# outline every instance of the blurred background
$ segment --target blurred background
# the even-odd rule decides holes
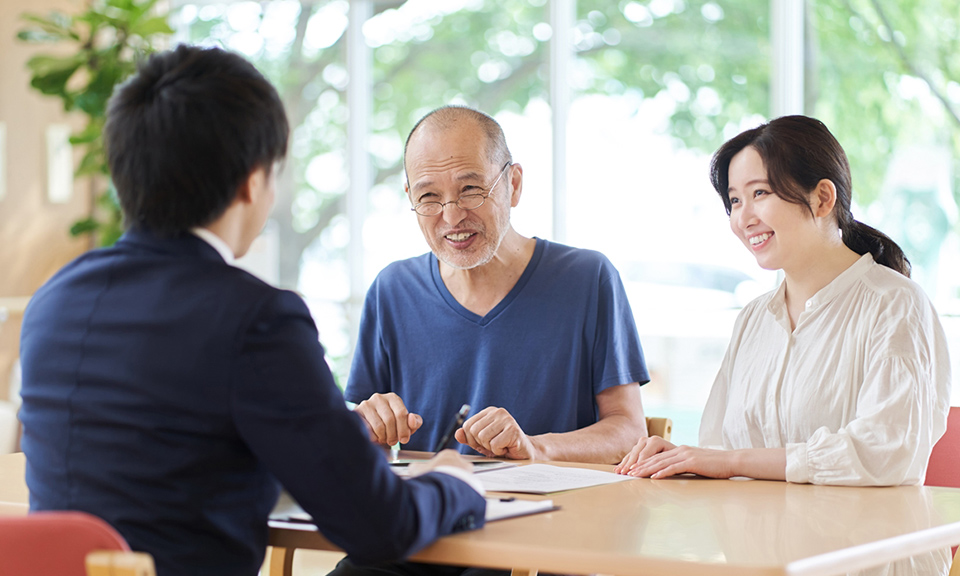
[[[301,292],[311,308],[340,386],[345,385],[364,293],[380,268],[427,250],[403,192],[402,144],[411,127],[424,113],[444,104],[466,104],[488,112],[502,124],[515,159],[525,168],[524,195],[512,218],[519,233],[601,251],[617,265],[627,289],[653,379],[643,390],[647,414],[673,418],[675,441],[695,444],[701,410],[723,356],[735,316],[747,301],[777,286],[777,274],[761,270],[731,233],[722,204],[708,182],[709,155],[726,139],[771,117],[798,112],[821,118],[849,154],[854,176],[854,216],[894,236],[914,264],[914,277],[935,301],[948,334],[956,372],[960,372],[960,249],[957,219],[960,155],[960,0],[496,0],[266,0],[260,1],[4,0],[0,27],[0,348],[0,396],[16,405],[18,320],[27,299],[55,270],[83,251],[112,240],[109,180],[88,163],[92,106],[75,95],[99,82],[110,88],[121,76],[105,79],[96,67],[69,69],[83,52],[84,31],[100,21],[90,43],[120,59],[183,42],[223,46],[250,58],[279,88],[294,130],[274,215],[244,265],[268,281]],[[119,38],[136,40],[117,51]]]

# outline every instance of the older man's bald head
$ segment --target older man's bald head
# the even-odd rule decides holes
[[[444,131],[460,127],[465,123],[471,123],[477,126],[486,137],[485,151],[490,162],[498,165],[513,161],[512,157],[506,142],[502,127],[490,116],[480,111],[464,106],[445,106],[429,112],[417,122],[409,134],[404,147],[404,168],[406,173],[406,161],[411,144],[416,145],[416,141],[427,128]]]

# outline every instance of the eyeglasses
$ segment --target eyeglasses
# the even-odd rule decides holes
[[[442,213],[445,206],[449,204],[454,204],[458,207],[464,210],[474,210],[482,206],[486,199],[497,185],[504,172],[507,167],[513,164],[508,161],[501,169],[495,181],[488,188],[476,187],[481,190],[486,190],[486,193],[475,193],[462,195],[458,199],[446,202],[429,201],[416,204],[416,205],[410,209],[420,215],[429,217],[436,216]]]

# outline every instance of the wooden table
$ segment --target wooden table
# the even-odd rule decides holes
[[[490,523],[480,530],[444,537],[412,557],[418,561],[509,569],[583,574],[600,573],[620,576],[665,575],[758,575],[826,576],[876,565],[960,543],[960,489],[916,486],[888,488],[830,487],[747,480],[711,480],[685,477],[662,480],[638,480],[549,495],[562,509],[553,512]],[[26,514],[28,495],[24,481],[24,459],[22,454],[0,456],[0,514]],[[294,549],[336,549],[319,533],[273,528],[269,538],[280,564],[271,564],[271,574],[288,563]],[[576,465],[599,469],[611,469],[604,466]]]
[[[538,571],[571,574],[614,574],[624,576],[672,575],[759,576],[763,575],[828,576],[869,567],[960,543],[960,489],[917,486],[881,488],[832,487],[749,480],[718,480],[684,477],[661,480],[642,479],[545,496],[561,507],[559,511],[490,523],[480,530],[445,537],[411,557],[415,561],[513,570],[515,574],[534,574]],[[269,574],[289,574],[293,549],[338,550],[319,533],[271,528],[270,543],[274,548]],[[612,466],[552,463],[557,465],[612,470]]]

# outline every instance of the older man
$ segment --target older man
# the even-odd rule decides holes
[[[406,192],[431,253],[391,264],[376,279],[367,296],[356,354],[346,392],[377,442],[433,451],[463,403],[474,408],[455,436],[463,452],[470,448],[487,456],[616,463],[646,431],[639,386],[649,380],[633,317],[617,271],[603,255],[517,234],[510,223],[510,210],[520,203],[523,167],[513,162],[500,126],[489,115],[464,107],[443,107],[428,114],[413,128],[405,146]]]

